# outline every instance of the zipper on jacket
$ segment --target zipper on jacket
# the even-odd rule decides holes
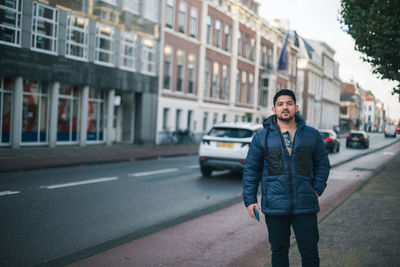
[[[295,140],[297,133],[299,130],[298,128],[297,130],[294,137],[292,147],[292,154],[291,152],[290,156],[287,148],[281,131],[279,130],[280,132],[281,142],[285,150],[285,152],[288,162],[289,181],[290,185],[291,204],[291,209],[293,212],[294,208],[294,187],[292,173],[292,165],[291,160],[292,162],[292,156],[294,153],[294,148]]]

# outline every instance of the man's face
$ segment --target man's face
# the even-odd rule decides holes
[[[274,107],[272,109],[275,114],[276,114],[278,119],[282,121],[288,122],[295,118],[295,114],[298,110],[298,104],[297,106],[291,96],[285,95],[281,95],[283,96],[278,97]]]

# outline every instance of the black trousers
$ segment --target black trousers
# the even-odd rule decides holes
[[[285,215],[279,216],[269,215],[265,216],[272,253],[272,267],[289,267],[289,259],[288,254],[290,246],[290,238],[291,232],[290,227],[292,226],[294,231],[299,251],[301,255],[303,267],[310,267],[319,266],[318,244],[319,238],[318,223],[316,214],[312,214],[308,215]]]

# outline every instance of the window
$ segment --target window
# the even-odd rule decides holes
[[[46,83],[30,82],[25,80],[23,84],[23,96],[22,119],[22,126],[21,139],[22,143],[47,143],[48,139],[49,121],[49,101],[48,84]]]
[[[182,114],[181,109],[177,109],[176,112],[176,119],[175,130],[178,131],[180,130],[181,112]]]
[[[196,60],[195,55],[191,54],[190,54],[188,58],[188,92],[189,94],[193,94],[194,93],[195,77],[195,70]]]
[[[184,81],[184,64],[185,66],[184,59],[185,55],[183,51],[182,50],[178,50],[177,53],[177,79],[176,90],[180,92],[182,92],[184,88],[183,89]]]
[[[155,75],[156,71],[156,45],[154,40],[146,39],[147,38],[142,38],[142,72],[147,74],[154,75]]]
[[[240,92],[241,92],[240,88],[241,83],[240,82],[241,72],[238,68],[237,70],[236,81],[236,102],[240,102]]]
[[[242,34],[240,30],[238,33],[238,56],[241,56],[242,54]]]
[[[137,46],[137,36],[134,34],[128,32],[122,31],[121,32],[121,53],[120,51],[121,59],[121,68],[131,70],[136,70]]]
[[[89,91],[88,114],[87,141],[92,143],[104,141],[104,131],[106,123],[105,116],[105,95],[103,91],[97,90],[91,87]]]
[[[174,24],[174,1],[176,0],[167,0],[166,3],[166,15],[165,13],[166,19],[165,17],[166,22],[166,26],[169,28],[173,28]]]
[[[58,22],[58,10],[36,2],[33,3],[32,28],[32,34],[31,45],[32,49],[52,54],[57,54]]]
[[[207,44],[211,44],[211,36],[212,22],[212,18],[209,14],[207,17],[207,33],[206,38]]]
[[[250,58],[253,62],[255,58],[255,39],[253,38],[251,38],[250,43]]]
[[[205,82],[204,91],[204,97],[208,97],[209,96],[210,88],[210,71],[211,63],[209,59],[206,59],[205,63],[205,67],[204,69],[205,73],[205,77],[204,84]]]
[[[72,58],[80,60],[88,60],[88,40],[89,36],[88,27],[88,19],[77,16],[72,14],[68,14],[67,20],[66,43],[66,56]]]
[[[191,7],[190,12],[190,36],[195,38],[197,35],[197,27],[198,13],[197,8],[193,7]]]
[[[249,90],[248,94],[247,103],[252,104],[253,102],[253,98],[254,82],[254,78],[253,73],[249,73],[248,82],[249,82],[248,84]]]
[[[244,102],[245,103],[247,99],[248,92],[247,83],[247,74],[244,70],[242,73],[242,92],[243,98],[241,98],[241,102]]]
[[[186,12],[187,6],[185,2],[180,2],[179,7],[178,24],[178,31],[182,33],[185,33],[186,31]]]
[[[163,111],[163,130],[168,130],[169,114],[169,108],[164,108]]]
[[[229,81],[229,67],[227,65],[223,65],[222,70],[222,97],[220,97],[224,100],[226,100],[228,99]]]
[[[97,63],[111,66],[114,65],[114,28],[97,22],[96,27],[96,37],[95,58],[95,62]]]
[[[158,12],[159,4],[159,0],[145,0],[147,1],[142,1],[143,3],[143,17],[150,20],[154,22],[158,22],[158,16],[159,18]]]
[[[217,20],[215,22],[215,46],[219,48],[221,47],[221,21]]]
[[[208,112],[204,112],[203,115],[203,129],[201,129],[205,132],[207,130],[208,118]]]
[[[0,125],[1,129],[0,136],[0,145],[9,145],[10,143],[11,124],[12,118],[12,100],[13,82],[11,78],[8,77],[0,79]]]
[[[214,62],[213,65],[213,70],[212,87],[212,98],[219,98],[220,88],[220,65],[218,62]]]
[[[116,5],[116,0],[101,0],[107,3],[112,5]]]
[[[222,122],[226,122],[227,120],[227,114],[223,114],[222,118]]]
[[[218,113],[214,113],[213,116],[213,125],[217,123],[218,119]]]
[[[191,128],[192,121],[192,117],[193,111],[191,110],[189,110],[187,116],[187,129],[190,130]]]
[[[58,109],[57,132],[57,142],[77,142],[79,139],[79,132],[80,126],[79,122],[80,114],[80,102],[79,91],[77,87],[73,87],[61,85],[59,90]]]
[[[21,45],[21,31],[22,9],[22,4],[21,0],[10,0],[6,1],[0,1],[0,43],[3,44],[19,46]]]
[[[224,47],[225,51],[230,51],[230,27],[229,25],[225,25],[224,28],[225,39],[225,43]]]
[[[268,106],[268,93],[269,79],[267,78],[263,78],[265,79],[260,79],[260,92],[259,103],[260,105],[265,107]]]
[[[124,0],[123,3],[123,9],[127,10],[133,13],[138,14],[139,12],[139,0]]]
[[[248,58],[249,56],[249,37],[246,33],[244,40],[244,52],[243,57]]]
[[[164,49],[164,69],[163,88],[169,90],[171,89],[171,82],[172,64],[172,47],[167,45]]]

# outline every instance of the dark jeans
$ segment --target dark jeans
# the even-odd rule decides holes
[[[288,254],[290,246],[290,238],[291,232],[290,227],[292,226],[294,231],[299,251],[301,255],[303,267],[310,267],[319,266],[318,244],[319,238],[318,223],[316,214],[312,214],[308,215],[293,215],[273,216],[269,215],[265,216],[272,253],[272,267],[289,267],[289,259]]]

